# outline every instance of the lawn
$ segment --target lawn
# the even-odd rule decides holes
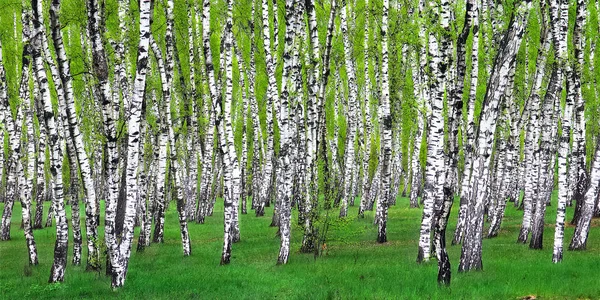
[[[183,258],[175,205],[171,205],[168,211],[164,245],[153,244],[143,253],[132,253],[125,287],[115,291],[110,288],[110,279],[103,274],[86,272],[85,267],[68,265],[64,283],[53,285],[47,283],[51,264],[55,233],[55,227],[34,231],[41,263],[31,269],[28,265],[23,234],[20,230],[20,205],[15,204],[12,228],[12,241],[0,242],[0,299],[48,298],[203,299],[270,299],[274,298],[325,299],[372,298],[431,299],[516,299],[531,295],[541,299],[600,298],[600,231],[595,226],[591,229],[587,252],[565,252],[564,262],[556,265],[551,263],[556,201],[555,195],[552,206],[548,207],[543,250],[529,250],[528,245],[516,244],[522,214],[509,203],[499,236],[493,239],[484,239],[483,256],[484,271],[461,274],[456,273],[461,246],[449,246],[453,274],[451,288],[438,287],[436,282],[437,266],[435,259],[423,265],[415,264],[421,215],[421,209],[408,209],[408,198],[399,198],[397,205],[389,209],[388,244],[376,244],[376,229],[373,225],[373,212],[366,212],[366,219],[356,219],[357,207],[349,207],[349,220],[331,228],[325,256],[315,259],[312,254],[298,253],[302,236],[299,226],[294,226],[292,236],[292,251],[288,265],[275,266],[279,245],[275,228],[269,227],[270,217],[256,218],[253,214],[241,215],[240,225],[242,241],[234,245],[231,265],[219,266],[222,243],[223,227],[222,201],[218,203],[213,216],[208,218],[205,225],[190,223],[189,229],[192,240],[192,256]],[[458,209],[456,200],[452,213],[448,232],[448,241],[454,230]],[[573,226],[566,229],[566,248],[573,232]],[[567,218],[571,218],[573,209],[569,207]],[[272,215],[270,208],[266,215]]]

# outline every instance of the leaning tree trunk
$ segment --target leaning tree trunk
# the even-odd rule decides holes
[[[541,128],[541,138],[538,153],[539,164],[537,173],[539,178],[537,190],[538,192],[535,198],[535,208],[532,221],[531,238],[529,247],[532,249],[541,249],[543,240],[544,220],[546,208],[547,197],[546,190],[547,181],[554,181],[554,174],[549,174],[549,166],[553,161],[554,154],[552,152],[552,127],[559,125],[553,123],[553,111],[556,101],[560,100],[558,97],[562,89],[562,72],[559,68],[555,67],[550,80],[542,108],[543,122]],[[552,167],[552,172],[555,170]]]
[[[589,218],[588,204],[587,194],[585,191],[588,185],[593,183],[593,180],[588,181],[586,170],[585,139],[585,119],[584,117],[585,103],[582,96],[581,83],[582,68],[584,64],[582,45],[585,45],[582,34],[582,28],[585,28],[585,13],[579,10],[584,10],[588,1],[577,1],[577,18],[575,22],[574,36],[573,39],[575,46],[575,62],[572,73],[567,80],[569,89],[568,93],[574,93],[575,101],[575,121],[573,133],[573,148],[571,158],[571,168],[576,169],[571,172],[577,176],[571,178],[573,181],[573,195],[576,202],[576,206],[574,218],[572,222],[576,224],[575,233],[569,247],[570,250],[582,250],[586,248],[587,232],[583,232],[589,230],[588,220],[581,220],[582,217]],[[588,200],[592,202],[595,200]]]
[[[34,181],[35,167],[36,160],[35,153],[35,147],[33,117],[33,113],[32,106],[29,99],[28,93],[24,99],[23,103],[25,107],[24,111],[25,115],[25,121],[27,129],[26,133],[27,137],[27,152],[25,153],[27,165],[25,170],[23,170],[23,163],[18,161],[18,173],[25,175],[18,180],[25,181],[23,184],[18,185],[23,187],[20,190],[20,194],[22,210],[22,214],[23,228],[28,251],[29,263],[31,265],[38,265],[38,260],[37,249],[33,233],[31,218],[31,204]]]
[[[487,236],[489,239],[498,235],[502,221],[504,217],[507,202],[511,195],[511,189],[512,179],[514,172],[514,163],[516,154],[515,139],[518,138],[518,129],[520,132],[520,120],[518,114],[518,104],[514,100],[514,74],[513,74],[507,88],[505,96],[505,106],[509,107],[503,116],[504,120],[509,132],[507,137],[502,138],[501,142],[502,158],[497,164],[501,164],[498,175],[492,182],[496,181],[497,185],[497,189],[494,193],[494,199],[498,202],[491,217],[491,222]],[[498,134],[503,135],[504,134],[501,130]],[[516,68],[511,71],[514,73]]]
[[[10,240],[11,222],[14,200],[17,196],[17,172],[19,161],[19,154],[21,151],[20,139],[22,128],[22,117],[22,113],[20,107],[17,107],[17,121],[13,118],[7,93],[8,87],[6,80],[6,74],[3,66],[2,57],[2,47],[0,44],[0,106],[2,111],[3,123],[8,134],[9,141],[10,155],[8,159],[6,172],[7,174],[7,187],[6,196],[4,199],[4,206],[0,228],[0,240],[4,241]],[[24,99],[29,99],[29,68],[32,48],[29,44],[31,39],[30,12],[24,10],[22,13],[22,20],[24,24],[22,31],[22,40],[24,44],[22,52],[22,62],[19,92],[19,98]]]
[[[67,260],[68,242],[68,227],[63,197],[62,168],[62,162],[63,158],[61,148],[59,144],[59,139],[57,127],[57,118],[54,113],[45,69],[41,51],[43,28],[42,30],[43,23],[38,22],[41,12],[36,0],[32,0],[32,5],[34,16],[34,29],[32,53],[34,70],[35,76],[40,90],[41,98],[44,104],[44,122],[47,127],[50,139],[51,159],[51,170],[54,180],[55,213],[56,225],[56,242],[54,250],[54,260],[51,271],[49,282],[63,282]]]
[[[519,236],[517,242],[522,243],[526,243],[531,229],[532,216],[533,212],[532,208],[534,196],[537,194],[538,178],[537,174],[538,170],[538,154],[535,150],[540,134],[540,126],[539,122],[540,116],[541,94],[542,82],[544,75],[548,51],[549,51],[551,43],[547,24],[542,24],[542,31],[540,37],[540,48],[538,49],[537,68],[534,79],[532,90],[528,100],[528,104],[530,108],[530,117],[524,143],[525,155],[525,187],[524,196],[522,201],[523,205],[524,214]]]
[[[53,0],[50,11],[52,34],[55,50],[57,54],[57,59],[62,86],[64,90],[64,99],[66,111],[68,127],[74,148],[81,176],[86,197],[85,203],[87,248],[88,252],[86,270],[100,270],[100,256],[97,223],[98,216],[95,214],[98,210],[94,184],[92,178],[92,174],[88,157],[83,142],[83,136],[80,129],[80,125],[76,115],[72,83],[71,71],[64,47],[59,19],[60,6],[61,4],[60,0]],[[73,201],[79,201],[76,197]]]
[[[471,57],[471,66],[472,66],[468,100],[467,105],[467,119],[463,130],[464,142],[464,169],[461,182],[459,212],[456,228],[454,233],[454,237],[451,243],[453,245],[462,243],[464,236],[467,218],[469,200],[471,196],[471,187],[469,184],[472,171],[472,161],[474,149],[475,135],[475,105],[477,93],[479,66],[480,28],[479,21],[480,7],[472,9],[475,11],[473,18],[473,35]]]
[[[459,267],[459,272],[464,272],[472,270],[479,270],[483,269],[481,252],[483,225],[484,204],[487,197],[486,188],[487,182],[490,175],[490,164],[493,141],[500,101],[510,80],[511,69],[515,67],[516,62],[515,58],[521,43],[530,9],[532,5],[531,1],[524,1],[518,5],[512,18],[509,28],[504,36],[489,79],[486,93],[482,107],[481,119],[479,128],[471,178],[469,178],[475,192],[471,198],[471,205],[467,218],[467,224]]]
[[[134,222],[136,217],[138,188],[137,173],[140,158],[140,127],[143,103],[145,92],[146,75],[148,67],[148,59],[150,35],[150,25],[151,5],[150,1],[140,1],[140,23],[139,30],[140,38],[138,48],[136,67],[136,72],[130,106],[128,126],[128,131],[126,178],[126,193],[127,197],[122,238],[119,244],[113,244],[110,252],[110,261],[112,269],[112,278],[111,283],[114,288],[123,286],[126,278],[134,231]],[[117,239],[113,235],[112,239]]]
[[[65,194],[70,194],[69,198],[72,206],[76,197],[72,196],[77,193],[79,176],[77,161],[74,146],[73,132],[69,130],[65,99],[65,88],[57,67],[50,51],[48,42],[44,32],[42,39],[42,45],[43,55],[48,66],[55,86],[55,90],[57,94],[58,102],[58,111],[60,115],[60,119],[58,119],[59,134],[64,142],[64,148],[66,149],[69,166],[71,171],[70,182],[67,189],[65,189]],[[73,206],[71,212],[71,221],[73,236],[73,265],[80,265],[82,248],[82,240],[79,210],[75,210]],[[42,2],[37,2],[39,11],[43,11]],[[55,42],[55,48],[64,50],[61,39],[60,49]],[[53,40],[57,39],[53,35]],[[72,98],[72,89],[70,95]],[[45,21],[39,20],[43,23]]]
[[[597,196],[600,189],[600,144],[597,143],[593,162],[590,174],[590,182],[589,187],[585,195],[584,201],[581,208],[581,214],[578,220],[569,249],[570,250],[585,250],[586,248],[589,231],[594,208]],[[600,141],[600,137],[597,137],[597,141]]]

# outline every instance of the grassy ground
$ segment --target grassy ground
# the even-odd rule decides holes
[[[256,218],[252,215],[242,215],[240,222],[242,241],[234,245],[232,261],[228,266],[219,266],[222,241],[222,205],[217,205],[215,214],[204,225],[190,224],[190,233],[192,240],[192,256],[183,259],[174,204],[168,211],[164,245],[151,245],[143,254],[133,252],[125,287],[117,291],[110,290],[110,280],[102,274],[85,272],[83,267],[68,266],[64,284],[47,285],[52,258],[55,227],[34,231],[41,264],[29,269],[23,234],[20,230],[20,206],[16,203],[12,227],[12,241],[0,242],[0,298],[12,299],[25,298],[169,298],[173,299],[284,298],[317,299],[329,298],[474,299],[516,299],[531,295],[544,299],[599,298],[600,292],[598,281],[598,259],[600,251],[600,233],[595,226],[591,229],[587,252],[565,252],[565,261],[557,266],[551,263],[555,213],[555,204],[548,208],[543,250],[529,250],[527,245],[516,244],[522,214],[509,204],[499,237],[484,240],[483,249],[484,271],[465,274],[456,273],[460,250],[459,246],[449,247],[453,273],[451,288],[439,288],[436,283],[437,265],[435,261],[421,265],[415,263],[421,214],[421,209],[408,209],[408,199],[402,198],[389,211],[388,232],[388,244],[376,244],[376,228],[372,226],[374,212],[368,212],[365,219],[352,218],[346,223],[331,229],[326,255],[315,260],[312,254],[298,253],[302,234],[296,225],[292,235],[292,252],[288,266],[275,266],[280,241],[275,236],[276,228],[269,228],[270,217]],[[458,210],[456,203],[452,213],[449,235],[453,233]],[[566,228],[566,240],[570,240],[574,228]],[[356,216],[356,207],[350,207],[349,216]],[[570,207],[568,218],[573,214]]]

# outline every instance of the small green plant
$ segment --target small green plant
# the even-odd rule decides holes
[[[28,264],[24,265],[24,268],[23,273],[25,277],[30,277],[32,274],[33,273],[32,266]]]

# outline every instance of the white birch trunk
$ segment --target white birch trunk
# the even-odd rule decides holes
[[[471,58],[471,81],[469,89],[469,94],[467,106],[467,118],[463,130],[464,142],[464,169],[462,177],[460,192],[460,204],[457,225],[454,233],[454,237],[451,243],[453,245],[462,243],[464,236],[467,218],[469,201],[471,194],[470,178],[472,174],[472,161],[474,149],[475,135],[475,105],[477,94],[479,63],[480,32],[481,30],[479,16],[482,12],[481,8],[477,7],[476,12],[473,17],[473,36]]]
[[[538,51],[537,68],[531,92],[529,96],[528,105],[530,108],[530,116],[529,123],[525,138],[525,190],[523,200],[524,215],[519,236],[517,241],[521,243],[526,243],[531,229],[532,217],[533,212],[532,208],[534,196],[537,195],[538,167],[538,155],[536,149],[540,134],[540,117],[541,95],[542,82],[546,65],[546,57],[551,45],[551,37],[549,31],[548,24],[544,24],[540,38],[540,43],[541,47]]]
[[[504,36],[496,59],[494,68],[490,76],[484,101],[477,141],[476,153],[474,157],[471,181],[475,192],[472,197],[470,211],[467,218],[467,225],[465,235],[465,240],[462,247],[459,272],[482,269],[481,249],[483,228],[483,218],[485,199],[487,198],[486,189],[490,175],[490,163],[493,140],[500,101],[510,80],[511,69],[515,67],[515,57],[521,43],[530,9],[532,5],[531,1],[523,1],[516,7],[511,25]]]
[[[54,250],[54,260],[51,270],[49,282],[63,282],[67,260],[68,242],[68,228],[63,196],[62,169],[62,152],[58,141],[57,118],[54,114],[47,78],[41,51],[42,44],[43,24],[38,21],[42,12],[38,10],[38,5],[33,1],[32,6],[34,10],[34,22],[33,45],[32,54],[35,77],[39,86],[41,98],[44,104],[44,121],[47,128],[50,139],[51,159],[51,170],[54,180],[55,213],[56,225],[56,242]]]
[[[562,261],[563,251],[564,227],[566,206],[568,201],[569,190],[568,177],[569,152],[573,112],[574,104],[577,91],[577,87],[571,86],[569,78],[572,78],[573,69],[568,66],[567,55],[567,42],[568,2],[566,5],[567,10],[565,13],[566,19],[561,19],[560,36],[553,36],[554,45],[559,48],[554,51],[558,55],[560,67],[564,68],[567,79],[567,95],[564,110],[562,116],[562,133],[559,140],[558,161],[558,194],[557,213],[554,238],[553,255],[553,262],[556,263]],[[577,1],[577,18],[574,33],[574,43],[580,47],[581,37],[581,30],[585,21],[585,14],[584,1]]]
[[[392,120],[390,112],[389,76],[388,72],[389,68],[388,61],[388,24],[389,4],[389,0],[383,0],[383,8],[381,28],[382,69],[381,72],[381,89],[382,95],[380,106],[382,125],[382,159],[380,163],[382,166],[381,170],[382,186],[381,196],[379,197],[377,205],[378,209],[381,209],[381,216],[378,225],[378,234],[377,241],[384,244],[387,240],[387,228],[388,206],[391,196],[391,183],[392,140]]]
[[[223,250],[221,260],[221,265],[225,264],[229,264],[231,256],[231,245],[233,241],[234,214],[234,210],[237,209],[234,205],[236,199],[239,199],[241,178],[239,163],[235,150],[231,111],[233,86],[232,79],[232,41],[233,37],[232,24],[232,15],[233,5],[231,0],[227,0],[227,19],[225,27],[224,47],[225,65],[225,91],[222,109],[222,123],[218,127],[220,139],[221,150],[224,154],[224,160],[222,164],[224,180],[224,239]]]
[[[352,185],[353,181],[356,177],[355,166],[355,149],[354,149],[356,130],[356,121],[358,108],[356,104],[357,94],[357,90],[356,77],[354,63],[352,59],[352,51],[350,41],[348,37],[347,12],[347,8],[343,0],[340,14],[341,26],[343,37],[345,64],[347,76],[348,92],[348,100],[346,114],[347,121],[345,147],[343,183],[342,200],[340,211],[340,217],[347,217],[348,203],[352,201],[350,198],[354,197],[352,190]]]
[[[578,1],[574,35],[575,53],[575,64],[573,68],[573,73],[569,81],[569,89],[575,89],[575,118],[573,155],[571,156],[573,160],[572,164],[577,170],[577,177],[573,178],[575,185],[574,197],[577,202],[577,205],[581,207],[579,217],[576,221],[576,228],[568,250],[585,250],[590,224],[590,219],[594,209],[589,207],[591,205],[598,206],[593,204],[598,194],[597,189],[597,181],[594,177],[597,165],[596,161],[598,156],[597,152],[592,164],[592,168],[590,174],[589,188],[583,197],[587,182],[587,178],[585,164],[585,131],[584,102],[581,90],[581,82],[582,68],[584,64],[583,54],[584,55],[583,47],[585,44],[582,34],[582,28],[585,28],[585,13],[579,10],[585,10],[588,1]],[[595,194],[591,194],[594,188],[596,188]],[[596,9],[600,5],[596,3]],[[577,216],[577,208],[575,213]]]
[[[447,62],[444,56],[445,49],[448,45],[442,37],[438,37],[432,32],[429,36],[429,57],[431,57],[430,68],[433,78],[430,79],[429,88],[431,92],[431,112],[427,134],[428,138],[427,166],[425,172],[425,184],[423,197],[424,207],[420,231],[419,246],[417,258],[418,263],[430,261],[431,253],[431,230],[433,226],[434,214],[434,205],[439,204],[443,204],[445,174],[444,169],[445,165],[444,140],[444,128],[443,105],[444,99]],[[442,17],[440,21],[442,25],[449,22],[447,14],[441,13],[443,4],[438,7],[435,3],[430,3],[430,9],[434,10],[433,15]],[[441,206],[436,207],[441,211]]]
[[[265,205],[272,200],[275,187],[274,177],[275,179],[274,168],[275,155],[274,148],[274,118],[279,111],[276,108],[274,117],[273,106],[277,105],[278,99],[277,82],[275,76],[275,72],[277,60],[271,53],[268,6],[268,0],[262,0],[262,28],[266,67],[267,77],[268,81],[266,98],[267,142],[264,162],[263,185],[259,199],[259,204],[256,210],[256,216],[263,216]],[[274,23],[277,27],[276,17]],[[276,9],[274,15],[277,16],[277,11]]]

